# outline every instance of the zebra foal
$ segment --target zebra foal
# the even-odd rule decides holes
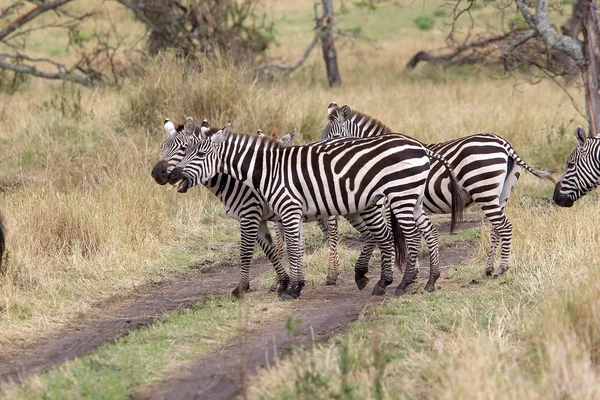
[[[390,208],[394,241],[380,213],[372,222],[381,221],[382,229],[371,229],[382,252],[382,276],[373,289],[373,294],[384,294],[387,286],[393,282],[392,258],[395,245],[397,263],[407,259],[406,271],[396,292],[402,293],[414,278],[420,237],[415,224],[415,217],[422,214],[421,207],[425,183],[429,168],[429,158],[425,149],[418,141],[400,135],[389,135],[373,138],[343,138],[299,146],[283,147],[277,142],[265,137],[231,133],[229,124],[222,130],[188,148],[184,158],[171,173],[170,181],[176,184],[178,191],[185,192],[191,187],[210,180],[216,174],[225,173],[253,188],[264,196],[273,212],[281,217],[290,264],[290,283],[280,298],[285,300],[299,297],[305,282],[302,260],[302,221],[338,215],[352,215],[369,210],[376,210],[384,203]],[[196,128],[193,119],[187,118],[184,129],[191,135]]]
[[[575,136],[577,140],[577,145],[568,158],[564,172],[555,186],[553,197],[554,202],[559,206],[564,207],[572,207],[576,201],[600,184],[600,137],[587,137],[585,131],[581,126],[577,126],[575,130]]]
[[[469,198],[467,204],[477,203],[492,226],[491,233],[491,244],[485,271],[486,275],[496,277],[506,272],[509,266],[512,238],[512,225],[503,212],[513,187],[517,182],[522,167],[538,178],[553,181],[554,169],[539,170],[531,167],[521,159],[508,141],[495,134],[483,133],[439,143],[426,144],[426,147],[447,159],[458,179],[460,185],[467,191]],[[392,134],[392,130],[377,119],[358,111],[352,109],[347,105],[340,107],[333,101],[328,107],[328,115],[329,121],[322,133],[322,138],[349,137],[377,137]],[[440,161],[433,159],[425,187],[424,208],[428,213],[445,214],[451,211],[452,199],[448,184],[449,175]],[[501,260],[497,271],[493,275],[495,251],[501,241]]]

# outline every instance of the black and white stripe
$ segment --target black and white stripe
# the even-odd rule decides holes
[[[509,267],[512,237],[512,225],[505,215],[504,210],[512,188],[517,182],[522,167],[539,178],[553,181],[553,170],[540,170],[532,168],[521,159],[509,142],[496,134],[474,134],[473,135],[445,142],[426,145],[428,149],[435,151],[448,160],[461,185],[469,194],[469,204],[477,202],[492,225],[491,234],[491,245],[485,270],[487,275],[493,275],[494,257],[497,245],[501,242],[501,259],[499,267],[494,276],[504,273]],[[334,102],[328,106],[329,121],[323,132],[323,136],[328,137],[350,136],[355,137],[370,137],[390,134],[392,130],[373,117],[351,109],[347,104],[341,108]],[[448,188],[449,176],[447,171],[437,160],[433,159],[425,190],[424,209],[431,213],[447,213],[451,211],[451,196]]]
[[[562,207],[570,207],[580,198],[600,184],[600,137],[587,137],[583,128],[578,125],[575,131],[575,136],[578,142],[576,147],[568,158],[565,170],[555,187],[553,199],[556,204]]]
[[[190,187],[211,180],[215,174],[225,173],[254,188],[264,196],[273,212],[280,216],[284,229],[290,265],[290,284],[282,296],[283,299],[298,298],[305,282],[302,260],[302,221],[337,215],[351,215],[376,208],[384,203],[390,208],[397,260],[404,259],[408,246],[407,269],[396,293],[403,293],[414,278],[420,236],[415,223],[416,218],[422,214],[421,205],[430,164],[426,149],[417,141],[400,135],[388,135],[372,138],[342,138],[299,146],[283,147],[277,142],[264,137],[231,133],[229,124],[223,130],[187,149],[186,155],[171,174],[173,180],[182,179],[178,189],[183,193]],[[376,219],[381,228],[371,230],[382,252],[382,277],[373,290],[373,294],[382,294],[393,279],[392,257],[393,253],[392,238],[381,213]],[[188,117],[185,126],[186,133],[193,134],[196,124]]]
[[[204,184],[223,204],[227,215],[240,222],[241,237],[240,250],[241,268],[242,272],[239,284],[231,293],[237,297],[242,297],[244,292],[249,289],[249,269],[253,253],[254,245],[257,242],[274,267],[277,275],[277,281],[270,290],[277,289],[281,292],[287,286],[289,278],[282,261],[281,252],[276,246],[270,233],[266,221],[274,220],[274,214],[268,208],[263,198],[253,189],[247,186],[225,174],[217,174],[209,181]],[[219,129],[209,128],[208,121],[204,120],[201,126],[196,128],[193,135],[186,134],[183,130],[183,126],[176,128],[172,122],[167,119],[164,125],[164,129],[168,136],[162,147],[161,157],[152,170],[152,175],[159,184],[168,184],[170,174],[173,169],[184,157],[186,147],[192,145],[196,142],[209,137]],[[281,138],[287,143],[293,139],[295,131]]]

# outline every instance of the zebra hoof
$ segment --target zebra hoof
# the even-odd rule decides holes
[[[327,276],[325,285],[326,284],[328,286],[335,285],[337,284],[337,280],[339,276],[339,272],[337,275],[333,276]]]
[[[362,278],[355,280],[357,286],[359,290],[363,290],[367,285],[369,281],[369,278],[365,277],[362,277]]]
[[[399,287],[395,290],[394,295],[397,297],[404,296],[402,295],[406,294],[406,289],[404,288]]]
[[[431,283],[427,283],[425,287],[425,291],[429,292],[430,293],[435,291],[436,289],[435,290],[435,285]]]
[[[293,300],[295,299],[292,294],[286,293],[282,293],[280,297],[281,302],[282,301],[286,301]]]
[[[371,294],[374,295],[378,296],[382,296],[386,294],[386,289],[378,285],[375,285],[373,289]]]
[[[277,281],[276,281],[269,287],[268,292],[269,293],[273,293],[277,291],[278,291],[278,287],[279,285]]]
[[[492,276],[493,270],[486,270],[485,273],[487,277],[488,275],[488,277]]]
[[[279,282],[279,285],[277,289],[277,293],[280,295],[285,291],[287,290],[289,283],[289,279],[286,279]]]
[[[244,297],[244,290],[238,286],[239,287],[237,287],[231,291],[231,295],[235,298],[240,299]]]

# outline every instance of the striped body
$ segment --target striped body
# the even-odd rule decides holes
[[[577,146],[568,158],[565,170],[555,187],[553,198],[556,204],[562,207],[570,207],[580,198],[600,184],[600,137],[592,137],[588,138],[582,127],[578,126],[575,131],[575,136],[578,142]]]
[[[522,167],[541,179],[552,180],[552,170],[536,170],[526,164],[517,154],[509,142],[495,134],[477,134],[445,142],[426,145],[428,149],[435,151],[448,160],[460,184],[469,194],[468,204],[475,202],[479,205],[492,226],[491,235],[491,245],[485,272],[490,276],[493,272],[496,247],[501,240],[501,261],[495,276],[505,273],[509,266],[512,237],[512,225],[505,215],[504,210],[512,188],[516,184]],[[373,137],[391,134],[391,130],[375,118],[351,109],[346,105],[340,108],[333,102],[328,109],[330,122],[323,131],[323,135],[331,137],[347,136],[360,137]],[[451,196],[448,188],[449,176],[448,172],[437,160],[433,160],[425,189],[424,209],[431,213],[450,213]]]
[[[277,219],[274,213],[268,209],[264,200],[256,191],[225,174],[217,174],[209,181],[203,185],[222,202],[227,215],[240,222],[241,240],[240,246],[241,272],[240,284],[231,292],[238,297],[242,297],[244,292],[249,289],[249,269],[253,253],[254,245],[257,242],[274,267],[277,275],[277,280],[271,288],[272,291],[276,289],[278,284],[281,292],[287,285],[289,278],[282,261],[281,252],[274,243],[266,223]],[[170,173],[184,156],[186,147],[210,135],[217,130],[208,127],[208,122],[194,132],[192,136],[185,134],[182,126],[177,129],[168,119],[165,124],[165,130],[169,138],[163,143],[161,158],[154,167],[152,176],[161,184],[167,184]]]
[[[187,149],[186,156],[172,173],[173,179],[182,179],[178,189],[184,193],[189,187],[211,180],[216,173],[225,173],[256,189],[267,201],[270,209],[280,216],[284,229],[291,269],[290,285],[282,298],[297,298],[304,284],[304,274],[302,264],[302,245],[301,222],[337,215],[351,215],[374,209],[384,203],[388,205],[399,229],[394,230],[397,246],[396,258],[402,258],[404,254],[400,241],[405,240],[408,247],[408,267],[400,286],[404,288],[414,277],[419,238],[414,216],[421,214],[420,206],[430,163],[425,149],[419,142],[402,136],[394,135],[363,139],[345,138],[314,143],[302,146],[282,147],[279,143],[264,137],[233,134],[228,126],[208,140]],[[373,293],[381,293],[393,280],[391,237],[383,218],[379,217],[381,229],[373,233],[382,251],[382,276]],[[193,133],[195,124],[188,118],[185,131]]]

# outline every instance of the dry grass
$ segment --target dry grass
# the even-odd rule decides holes
[[[219,125],[232,121],[236,129],[248,131],[299,128],[299,141],[316,140],[326,120],[326,106],[332,99],[376,116],[391,127],[429,143],[478,132],[494,132],[508,139],[527,162],[537,167],[561,166],[575,143],[571,135],[575,125],[583,123],[562,91],[548,82],[515,88],[512,81],[488,79],[489,70],[466,68],[448,71],[427,65],[409,73],[402,68],[414,52],[443,44],[442,29],[411,35],[400,9],[396,22],[386,27],[367,17],[370,30],[385,32],[374,48],[366,43],[339,49],[343,87],[328,89],[319,52],[314,52],[306,66],[287,79],[268,83],[255,80],[245,71],[232,68],[225,57],[215,63],[204,63],[202,74],[165,55],[150,62],[128,61],[137,68],[122,90],[104,89],[88,90],[30,79],[16,94],[0,93],[2,124],[0,128],[0,209],[7,225],[7,274],[0,278],[0,342],[2,346],[31,339],[63,325],[69,318],[89,310],[93,303],[152,280],[167,279],[194,261],[236,253],[237,224],[223,216],[220,205],[202,188],[184,196],[154,184],[149,173],[162,141],[162,121],[165,116],[177,121],[188,115]],[[598,325],[598,213],[594,203],[587,200],[566,211],[539,205],[541,197],[548,197],[552,187],[524,175],[508,209],[515,228],[513,269],[506,278],[470,287],[471,279],[481,280],[487,236],[482,234],[480,254],[435,295],[395,300],[374,314],[375,322],[363,320],[352,327],[349,338],[297,356],[260,376],[251,389],[256,397],[294,392],[301,380],[291,370],[320,372],[334,388],[343,386],[345,378],[356,383],[355,397],[501,398],[518,396],[528,398],[597,398],[600,336]],[[312,15],[308,4],[296,20],[280,26],[282,47],[272,51],[295,60],[312,34],[310,28],[298,28]],[[306,259],[314,267],[326,255],[323,250]],[[277,2],[276,18],[291,4]],[[314,268],[314,280],[323,279],[323,269]],[[280,385],[283,377],[296,377]]]

